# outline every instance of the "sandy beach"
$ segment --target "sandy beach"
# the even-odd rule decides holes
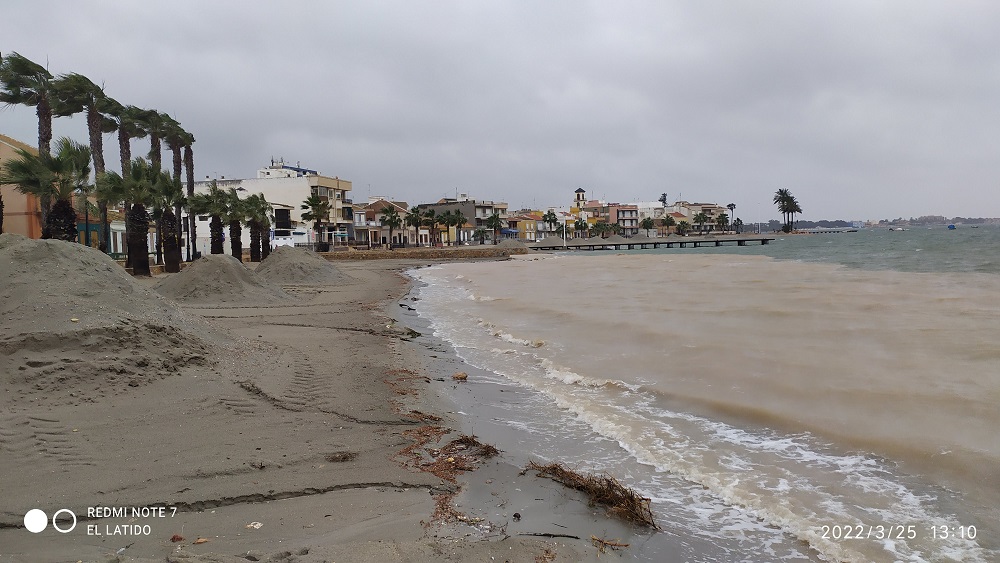
[[[231,276],[237,261],[194,264],[180,273],[135,280],[100,253],[77,245],[0,236],[0,370],[3,393],[0,403],[0,562],[61,561],[580,561],[598,558],[589,536],[612,534],[626,542],[632,528],[611,521],[577,494],[506,463],[503,455],[487,458],[476,446],[455,442],[462,434],[460,420],[436,394],[435,387],[462,385],[409,342],[416,334],[390,317],[410,285],[400,271],[428,261],[398,260],[341,261],[317,279],[314,265],[301,263]],[[44,530],[36,534],[24,529],[25,513],[40,508],[49,518]],[[194,293],[177,290],[179,280],[199,287]],[[523,520],[512,515],[522,506],[531,506]],[[50,519],[64,508],[56,530]],[[194,276],[194,266],[214,266]]]

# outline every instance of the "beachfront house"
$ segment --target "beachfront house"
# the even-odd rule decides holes
[[[450,240],[457,244],[463,244],[472,241],[475,230],[481,228],[487,230],[492,238],[492,230],[487,225],[489,217],[496,213],[506,222],[508,214],[508,203],[500,202],[470,199],[467,194],[458,194],[457,198],[443,198],[435,203],[420,204],[416,207],[424,211],[432,208],[437,216],[447,212],[459,211],[466,220],[464,225],[449,229],[449,234],[444,236],[444,240]],[[515,229],[513,236],[508,238],[515,238],[517,234]]]
[[[272,160],[270,165],[258,170],[256,178],[243,179],[209,178],[195,183],[195,193],[206,193],[214,180],[224,192],[234,188],[241,198],[261,193],[274,209],[274,220],[271,233],[272,245],[311,245],[317,242],[327,242],[334,248],[347,245],[348,239],[354,238],[355,218],[351,198],[352,182],[338,177],[322,176],[315,170],[287,164],[282,160]],[[313,194],[331,203],[330,216],[319,233],[313,231],[313,223],[302,220],[302,203]],[[209,216],[197,216],[197,249],[204,254],[210,253]],[[243,241],[250,241],[249,228],[244,226]]]

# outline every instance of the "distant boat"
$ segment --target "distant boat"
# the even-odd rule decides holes
[[[890,226],[889,231],[905,231],[906,229],[902,227],[891,227]]]
[[[957,227],[953,224],[949,224],[947,228],[950,230],[955,230],[956,228]]]

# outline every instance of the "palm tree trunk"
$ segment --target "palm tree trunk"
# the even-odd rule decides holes
[[[229,225],[229,229],[231,249],[231,255],[242,262],[242,252],[243,250],[241,237],[242,233],[241,221],[230,221]]]
[[[261,225],[255,221],[251,221],[250,226],[250,258],[251,262],[260,262],[262,259],[261,238]]]
[[[181,184],[182,162],[181,148],[177,146],[172,148],[173,156],[173,177],[180,187]],[[174,206],[175,230],[178,243],[183,236],[182,229],[182,222],[180,219],[182,215],[182,207],[179,202]]]
[[[3,201],[2,194],[0,194],[0,234],[4,233],[3,232],[3,217],[4,205]]]
[[[118,137],[122,176],[122,178],[127,178],[130,172],[131,152],[130,137],[119,127]],[[131,210],[130,202],[125,201],[125,210],[126,217],[125,226],[126,250],[126,268],[132,267],[132,247],[130,231],[133,227],[130,220]]]
[[[87,116],[88,131],[94,168],[95,178],[100,178],[106,171],[103,150],[103,140],[101,130],[101,115],[93,105],[87,107]],[[100,228],[98,234],[98,248],[105,253],[109,252],[110,229],[107,218],[107,202],[99,202]],[[89,247],[89,226],[87,232],[87,244]]]
[[[47,218],[46,231],[41,238],[50,238],[72,242],[78,241],[77,215],[69,201],[59,199],[54,205]]]
[[[184,163],[186,171],[187,187],[187,195],[189,199],[194,195],[194,181],[193,158],[193,152],[191,146],[184,146]],[[188,219],[189,221],[189,227],[187,240],[188,254],[189,261],[194,259],[197,255],[196,242],[196,216],[189,211]]]
[[[212,215],[210,225],[211,254],[224,254],[224,226],[221,218],[217,215]]]
[[[157,175],[161,169],[161,140],[159,136],[151,132],[149,135],[150,139],[150,148],[149,157],[152,168],[156,171]]]
[[[131,260],[133,276],[150,276],[147,235],[148,236],[149,215],[144,206],[140,204],[134,204],[128,213],[130,226],[128,233],[128,254]]]
[[[158,216],[161,218],[156,221],[155,235],[156,234],[154,247],[155,249],[155,259],[157,265],[163,265],[163,223],[162,219],[164,210],[159,210]]]
[[[179,240],[176,227],[178,223],[175,216],[169,208],[163,211],[160,221],[163,227],[162,232],[164,237],[163,242],[165,272],[170,273],[176,273],[180,271],[181,252],[179,245]]]
[[[44,95],[39,97],[36,107],[36,113],[38,120],[38,150],[40,154],[45,155],[51,154],[50,146],[52,135],[52,110],[47,95]]]

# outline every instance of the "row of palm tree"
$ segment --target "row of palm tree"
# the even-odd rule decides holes
[[[129,169],[132,161],[130,140],[150,136],[150,149],[148,156],[152,170],[159,174],[161,158],[161,141],[166,140],[168,147],[173,153],[173,179],[180,184],[182,165],[187,168],[187,197],[194,194],[193,151],[194,136],[168,115],[155,110],[121,104],[106,94],[103,88],[81,74],[73,73],[54,76],[44,67],[13,51],[0,60],[0,101],[8,105],[20,105],[35,107],[38,120],[38,158],[51,157],[52,123],[53,117],[66,117],[81,113],[86,114],[90,157],[93,162],[93,172],[98,181],[105,172],[103,135],[117,131],[121,164],[121,178],[132,178]],[[55,188],[46,185],[33,188],[39,198],[43,226],[48,224],[47,218],[56,198]],[[99,202],[100,223],[99,248],[105,252],[109,251],[110,229],[107,212],[108,201]],[[194,256],[193,245],[196,235],[196,224],[193,216],[189,216],[189,259]],[[179,239],[182,229],[176,219],[180,214],[181,202],[173,201],[175,218],[171,230]],[[125,200],[126,218],[130,210],[130,200]],[[131,224],[126,220],[126,231],[130,232]]]
[[[437,234],[443,226],[443,231],[449,235],[446,244],[451,244],[455,241],[450,240],[450,227],[461,227],[467,223],[467,218],[457,209],[438,213],[433,209],[422,210],[416,206],[412,207],[404,216],[400,216],[398,211],[394,206],[386,205],[379,212],[381,216],[380,223],[389,229],[389,236],[390,246],[395,231],[403,226],[411,227],[417,230],[421,227],[427,227],[430,232],[432,244],[438,240]]]
[[[778,189],[773,198],[773,202],[782,214],[784,223],[782,229],[786,233],[791,232],[794,228],[794,217],[796,213],[802,213],[802,209],[799,203],[795,197],[788,189]]]
[[[225,254],[225,230],[228,225],[229,232],[230,254],[242,262],[243,254],[242,232],[245,225],[250,229],[250,262],[258,262],[268,257],[270,252],[269,234],[272,216],[272,207],[262,194],[254,194],[240,199],[239,192],[233,187],[227,191],[219,188],[217,182],[212,181],[209,186],[207,192],[194,194],[187,202],[191,215],[209,216],[210,246],[210,254]]]

